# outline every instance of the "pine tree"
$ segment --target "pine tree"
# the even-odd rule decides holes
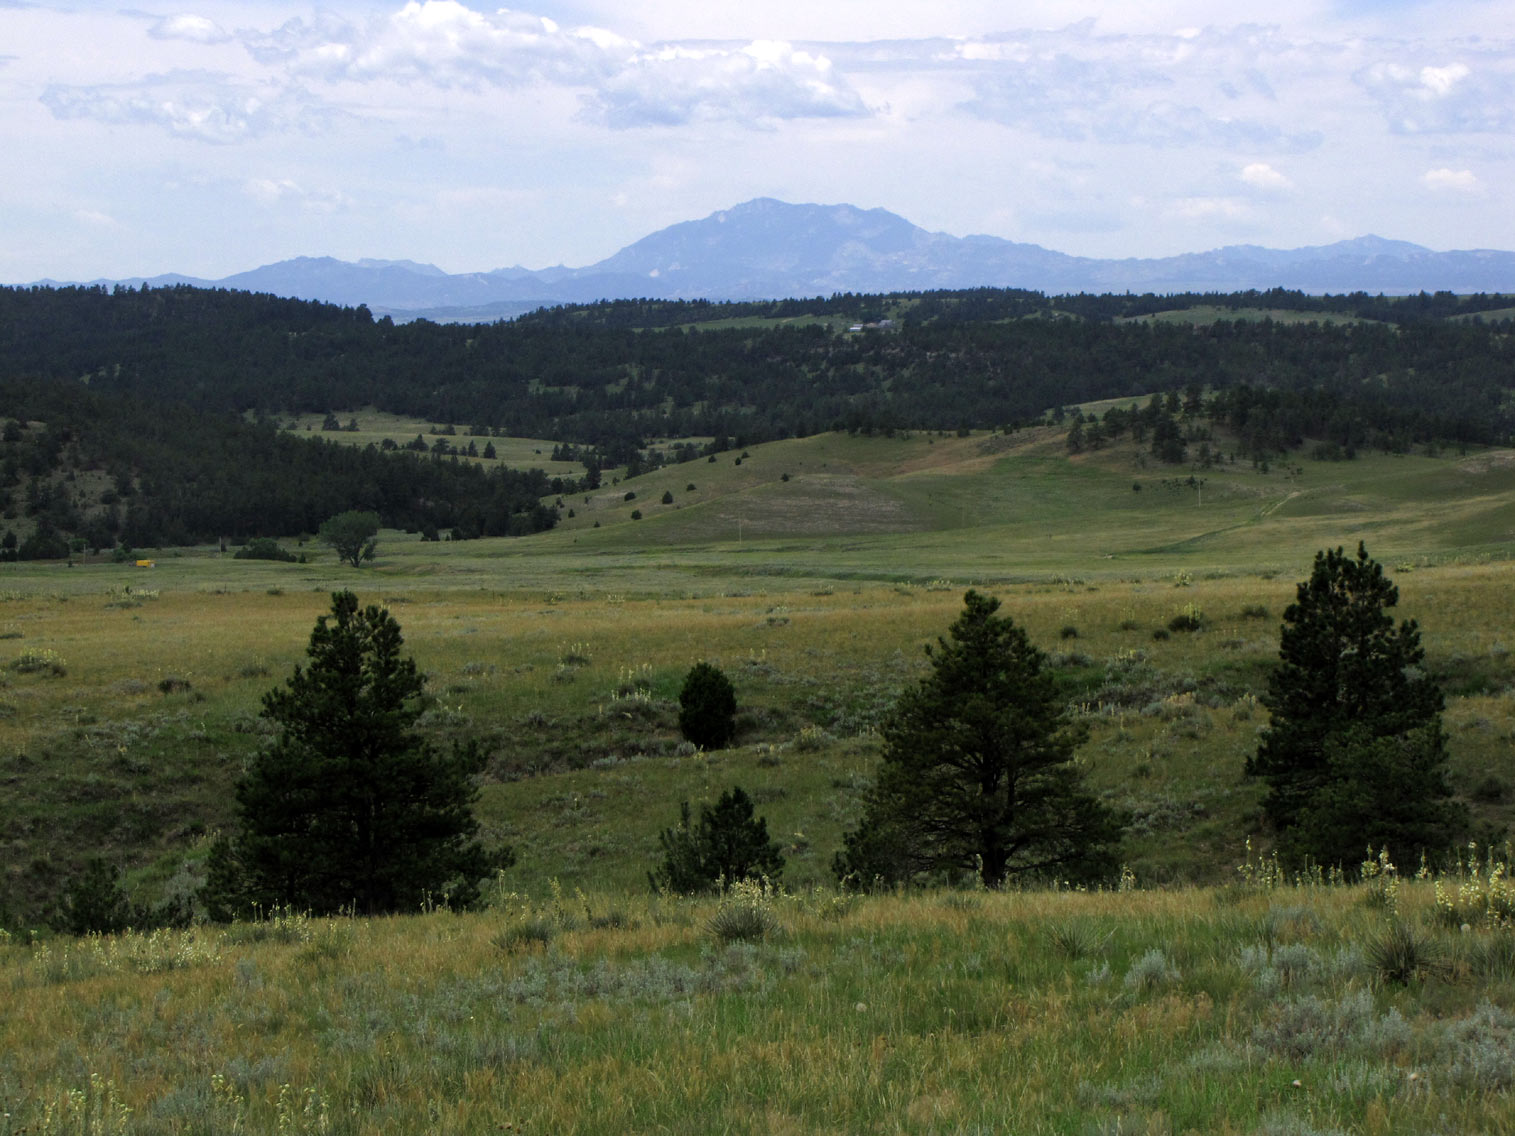
[[[1449,804],[1450,790],[1445,781],[1445,736],[1441,727],[1442,691],[1421,669],[1425,655],[1414,620],[1395,623],[1388,611],[1398,603],[1398,591],[1360,543],[1355,558],[1339,548],[1317,553],[1310,578],[1297,586],[1296,601],[1284,611],[1279,663],[1269,677],[1264,701],[1272,717],[1246,772],[1265,778],[1270,788],[1263,806],[1287,857],[1338,862],[1344,842],[1352,847],[1344,862],[1354,862],[1370,840],[1409,839],[1413,847],[1395,848],[1399,856],[1454,840],[1461,814]],[[1394,796],[1402,799],[1391,821],[1384,806]]]
[[[1087,732],[1072,720],[1044,655],[1009,617],[996,616],[999,600],[969,590],[963,611],[934,649],[929,647],[931,673],[902,694],[883,728],[884,757],[859,827],[848,835],[834,865],[839,878],[866,885],[878,878],[892,882],[931,872],[955,875],[975,871],[986,886],[999,887],[1010,877],[1027,873],[1079,879],[1099,878],[1112,870],[1121,829],[1116,816],[1086,790],[1072,756]]]
[[[739,786],[723,793],[714,807],[701,805],[698,824],[693,824],[688,801],[682,803],[680,827],[663,830],[659,838],[664,860],[657,870],[648,874],[653,890],[684,894],[708,891],[744,880],[765,878],[775,883],[783,873],[784,859],[777,843],[769,839],[765,818],[754,818],[753,802]]]
[[[733,685],[724,673],[709,663],[700,662],[690,669],[680,692],[679,726],[682,734],[689,742],[706,749],[719,749],[726,745],[735,734],[734,718],[737,704]]]
[[[259,755],[236,786],[242,832],[212,850],[206,905],[218,917],[287,905],[322,913],[350,907],[368,913],[418,909],[428,897],[465,907],[476,898],[480,879],[513,859],[507,850],[488,857],[475,839],[479,827],[471,812],[483,759],[475,746],[454,746],[449,754],[440,753],[414,729],[423,708],[423,680],[412,658],[402,657],[400,625],[382,607],[361,608],[351,591],[334,593],[331,614],[319,617],[308,647],[309,664],[263,698],[263,716],[280,726],[276,741]]]

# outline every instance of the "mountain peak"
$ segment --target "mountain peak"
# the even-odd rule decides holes
[[[759,197],[649,234],[597,264],[580,268],[506,269],[456,275],[410,260],[365,259],[353,264],[329,257],[299,257],[215,281],[195,281],[401,313],[449,309],[448,318],[498,318],[537,306],[621,298],[771,299],[798,296],[991,287],[1027,288],[1052,294],[1086,292],[1229,292],[1280,287],[1314,293],[1515,292],[1515,253],[1488,250],[1439,253],[1408,242],[1370,235],[1316,247],[1279,250],[1244,244],[1163,258],[1100,259],[1074,256],[989,235],[958,237],[926,230],[885,209],[842,204],[789,203],[772,197]]]

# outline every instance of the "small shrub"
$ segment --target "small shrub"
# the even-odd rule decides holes
[[[1257,604],[1243,606],[1240,614],[1242,619],[1266,620],[1270,618],[1270,611],[1263,605]]]
[[[777,929],[777,921],[772,912],[765,907],[746,903],[722,905],[709,921],[708,928],[712,936],[724,946],[736,942],[754,942],[763,940]]]
[[[1176,615],[1168,622],[1167,629],[1171,632],[1194,632],[1200,630],[1203,625],[1202,617],[1196,612],[1185,611]]]
[[[192,689],[192,683],[187,679],[180,676],[171,674],[164,677],[157,683],[157,689],[164,695],[186,692]]]
[[[11,670],[21,674],[40,674],[56,677],[66,676],[67,670],[65,662],[55,650],[44,648],[25,650],[10,663]]]
[[[1506,928],[1499,928],[1474,951],[1474,963],[1478,971],[1486,977],[1499,980],[1508,980],[1515,977],[1515,936]]]
[[[1444,954],[1436,941],[1407,923],[1394,921],[1385,931],[1369,939],[1365,947],[1366,960],[1379,981],[1399,985],[1405,985],[1444,969]]]
[[[102,858],[96,857],[89,861],[82,874],[72,881],[65,895],[56,929],[78,936],[90,934],[115,934],[126,930],[133,920],[133,907],[121,883],[120,873]]]
[[[1152,636],[1153,640],[1158,641],[1164,641],[1168,640],[1170,636],[1168,631],[1163,628],[1153,629]]]
[[[1252,1035],[1252,1042],[1265,1051],[1298,1061],[1322,1050],[1338,1052],[1360,1038],[1373,1020],[1373,1002],[1368,992],[1360,988],[1346,993],[1336,1002],[1309,995],[1282,1002],[1268,1020],[1255,1026]]]
[[[1078,960],[1097,953],[1108,940],[1108,936],[1102,936],[1087,922],[1071,921],[1052,925],[1046,932],[1047,943],[1053,953],[1068,960]]]
[[[623,501],[631,501],[636,499],[636,493],[633,491],[628,491],[624,494]]]
[[[532,915],[522,922],[514,924],[494,936],[492,942],[495,947],[505,953],[510,954],[546,947],[551,940],[555,932],[553,921],[545,915]]]
[[[673,504],[674,498],[671,490],[666,490],[662,496],[661,503],[665,505]]]
[[[1476,802],[1489,804],[1498,803],[1504,799],[1506,786],[1503,781],[1495,775],[1490,774],[1478,783],[1472,790],[1470,794],[1471,799]]]
[[[1515,1016],[1485,1000],[1468,1018],[1448,1023],[1444,1028],[1440,1046],[1448,1060],[1448,1075],[1451,1082],[1463,1089],[1484,1092],[1501,1092],[1515,1086]]]
[[[808,725],[803,727],[792,743],[792,748],[797,752],[814,752],[825,748],[835,742],[834,736],[824,728],[816,725]]]
[[[643,515],[639,509],[634,509],[630,515],[630,520],[637,521],[641,520]]]
[[[234,559],[252,559],[288,562],[296,562],[296,555],[281,547],[276,540],[269,538],[255,538],[232,555]]]
[[[1075,639],[1079,638],[1079,632],[1076,626],[1069,624],[1060,628],[1059,637],[1064,640]]]
[[[1153,948],[1132,963],[1123,980],[1125,987],[1132,991],[1148,991],[1169,985],[1179,980],[1180,974],[1160,948]]]

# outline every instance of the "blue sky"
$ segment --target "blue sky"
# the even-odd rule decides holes
[[[1093,257],[1156,256],[1240,243],[1292,248],[1371,233],[1441,248],[1515,248],[1515,4],[1494,0],[1277,0],[1243,23],[1235,5],[1202,1],[766,0],[582,0],[509,9],[457,0],[304,3],[171,0],[166,6],[0,1],[0,135],[12,174],[0,184],[0,280],[81,279],[178,271],[212,278],[295,255],[416,259],[456,272],[594,262],[653,230],[758,197],[887,208],[931,230],[990,234]]]

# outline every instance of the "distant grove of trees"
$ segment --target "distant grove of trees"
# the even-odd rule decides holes
[[[309,531],[337,512],[372,509],[389,525],[452,530],[464,536],[538,531],[556,520],[539,497],[597,486],[601,469],[627,464],[631,472],[753,442],[839,429],[859,432],[1006,427],[1037,419],[1048,407],[1168,392],[1208,395],[1202,413],[1236,433],[1248,453],[1278,453],[1313,437],[1347,451],[1434,441],[1493,443],[1515,436],[1515,402],[1507,398],[1515,358],[1505,296],[1318,297],[1283,291],[1227,295],[1052,297],[1012,288],[741,303],[622,301],[548,310],[490,325],[395,324],[367,309],[176,285],[168,288],[0,288],[0,401],[9,423],[0,458],[0,506],[35,520],[27,528],[54,552],[67,542],[155,544]],[[484,471],[449,446],[363,450],[283,435],[266,418],[296,412],[336,415],[365,406],[438,422],[471,423],[470,433],[510,433],[558,439],[587,464],[584,481],[552,481],[539,472]],[[1159,310],[1195,306],[1342,314],[1367,322],[1220,320],[1191,324],[1132,319]],[[896,313],[896,330],[847,335],[821,323],[700,327],[712,319],[875,316]],[[101,470],[112,484],[92,503],[44,474],[61,470]],[[717,439],[666,454],[648,449],[653,437]]]

